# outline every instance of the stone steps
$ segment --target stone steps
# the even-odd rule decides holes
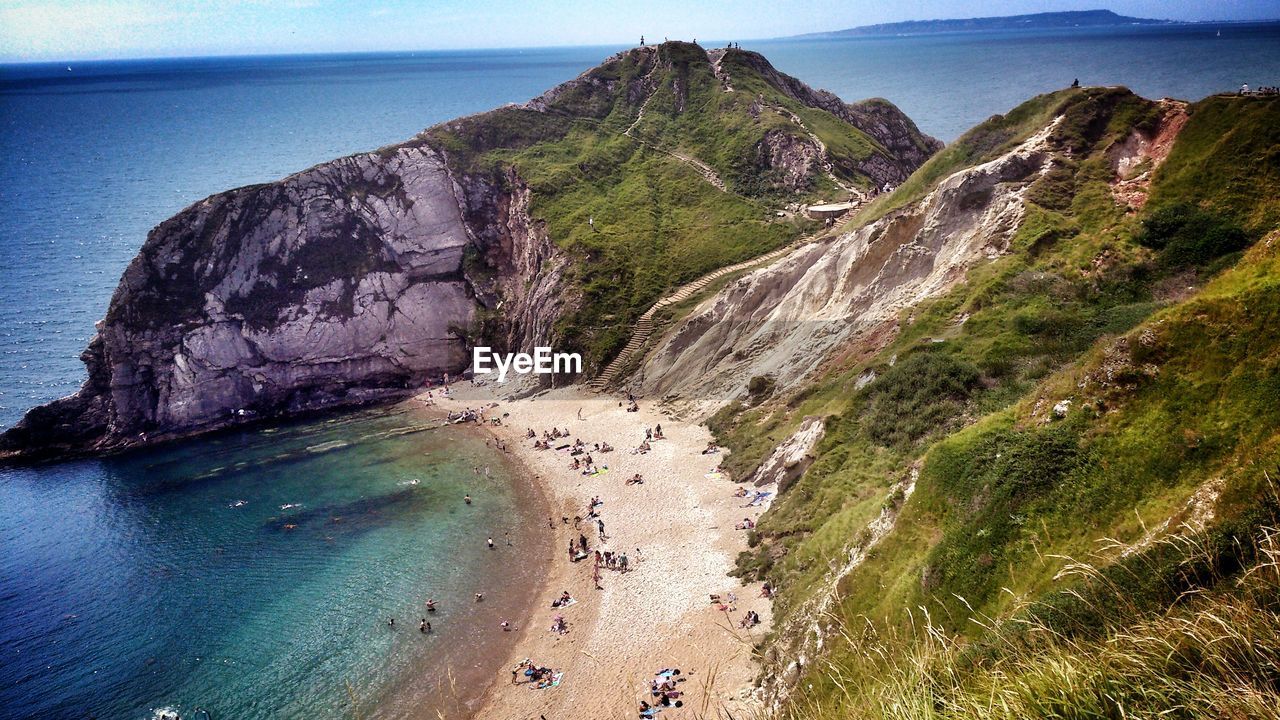
[[[806,237],[795,243],[775,250],[756,258],[721,268],[697,279],[679,288],[673,293],[657,301],[641,315],[633,327],[631,337],[622,350],[604,369],[598,376],[589,381],[588,387],[597,392],[604,390],[630,361],[634,354],[644,346],[655,329],[653,317],[658,310],[679,303],[704,289],[709,285],[724,276],[752,266],[771,262],[814,238]]]

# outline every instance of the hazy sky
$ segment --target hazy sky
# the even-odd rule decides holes
[[[0,0],[0,60],[44,60],[189,55],[585,45],[634,43],[642,33],[651,39],[671,38],[716,40],[764,38],[901,20],[983,16],[1104,7],[1125,15],[1188,20],[1220,19],[1238,20],[1280,17],[1280,0],[941,0],[529,0]]]

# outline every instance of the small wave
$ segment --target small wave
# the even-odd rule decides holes
[[[248,504],[246,500],[238,500],[227,506],[230,508],[238,508],[246,506]]]
[[[280,506],[280,510],[288,510],[302,507],[302,503],[287,503]]]
[[[398,482],[397,485],[402,486],[415,486],[420,483],[420,479],[411,479]]]
[[[180,720],[180,716],[178,712],[175,708],[166,706],[167,707],[154,708],[150,717],[149,720]]]
[[[307,452],[321,453],[349,446],[349,442],[338,440],[336,440],[315,445],[307,446]]]

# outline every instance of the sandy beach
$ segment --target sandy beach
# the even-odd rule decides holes
[[[668,707],[658,716],[665,719],[743,717],[754,704],[751,691],[755,668],[751,651],[770,626],[769,603],[758,584],[746,585],[728,575],[738,553],[746,549],[746,531],[735,527],[746,518],[756,521],[766,506],[744,507],[749,499],[733,495],[740,486],[715,471],[723,455],[703,453],[712,437],[704,427],[672,420],[642,398],[637,412],[628,412],[622,397],[575,388],[559,389],[521,400],[507,401],[508,388],[455,384],[447,399],[434,392],[435,411],[485,408],[485,426],[541,488],[556,514],[541,523],[553,546],[551,570],[532,604],[531,622],[515,630],[515,647],[475,716],[480,718],[569,720],[638,717],[641,700],[652,702],[650,683],[659,669],[679,668],[684,681],[677,683],[683,708]],[[553,449],[581,439],[603,473],[587,476],[572,468],[570,450],[537,450],[526,434],[531,427],[540,439],[554,427],[570,435],[552,442]],[[563,674],[558,686],[538,690],[521,675],[513,685],[512,669],[525,658]],[[595,550],[627,553],[629,571],[600,568],[600,590],[593,580]],[[568,544],[587,537],[591,557],[571,563]],[[632,453],[645,438],[645,429],[661,426],[665,439],[653,441],[648,453]],[[587,512],[593,496],[603,501],[595,510],[605,526],[605,541]],[[748,611],[758,612],[761,624],[745,629],[739,625]],[[566,590],[577,602],[562,610],[551,605]],[[567,634],[550,630],[558,614],[568,622]],[[604,441],[616,448],[610,453],[595,452],[593,446]],[[625,484],[636,472],[643,476],[643,484]]]

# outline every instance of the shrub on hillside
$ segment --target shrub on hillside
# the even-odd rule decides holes
[[[1160,263],[1170,268],[1199,267],[1225,255],[1242,250],[1249,244],[1250,238],[1244,229],[1221,217],[1190,204],[1180,203],[1156,210],[1145,220],[1136,239],[1141,245],[1160,252]]]
[[[888,447],[916,442],[935,431],[949,427],[959,418],[979,379],[979,372],[973,365],[944,352],[926,350],[913,353],[890,368],[866,389],[866,404],[862,417],[867,434],[875,441]]]

